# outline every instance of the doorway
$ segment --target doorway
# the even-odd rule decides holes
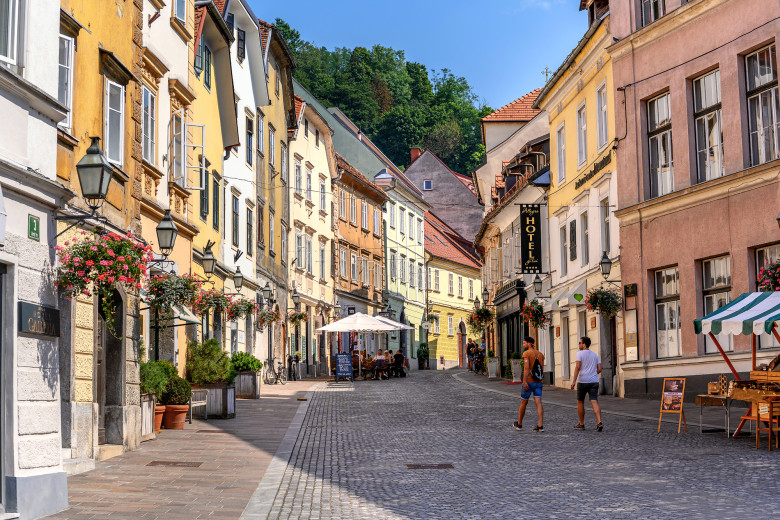
[[[603,380],[600,386],[600,393],[603,395],[613,395],[614,389],[614,384],[616,351],[616,318],[613,317],[609,319],[601,319],[600,350],[599,354],[602,362],[602,371],[601,375]]]
[[[112,301],[113,312],[108,318],[104,313],[102,296],[97,297],[98,312],[96,332],[95,357],[95,399],[98,406],[98,444],[122,444],[122,426],[123,416],[121,409],[124,399],[123,391],[124,383],[123,350],[124,322],[123,301],[118,291],[114,290],[109,297]],[[111,421],[120,421],[119,428],[111,428]],[[109,327],[109,320],[116,335]]]
[[[467,333],[465,323],[461,320],[458,325],[458,340],[459,350],[458,354],[459,364],[460,367],[464,367],[467,359],[468,359],[467,346]]]

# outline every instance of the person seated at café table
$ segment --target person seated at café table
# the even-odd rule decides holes
[[[352,359],[353,377],[357,377],[359,370],[360,359],[357,350],[353,350],[352,353]]]
[[[404,371],[405,357],[400,349],[392,356],[393,370],[396,376],[401,377],[407,377]]]
[[[376,363],[375,374],[375,379],[379,379],[381,380],[386,373],[387,357],[383,353],[383,352],[380,348],[375,359]]]
[[[393,351],[389,348],[385,353],[385,357],[387,361],[387,372],[388,378],[393,376],[392,368],[393,356]]]

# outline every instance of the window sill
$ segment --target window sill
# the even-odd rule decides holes
[[[79,140],[69,133],[67,128],[58,127],[57,131],[58,141],[62,144],[71,148],[75,148],[78,144]]]
[[[327,212],[320,210],[319,213],[321,217],[326,218],[327,218]]]
[[[171,25],[174,30],[185,43],[189,43],[192,39],[192,35],[186,27],[185,23],[178,19],[177,17],[173,16],[170,20]]]
[[[314,203],[309,200],[306,200],[305,203],[306,207],[310,209],[313,209],[314,207]]]
[[[303,201],[303,196],[299,193],[297,191],[295,192],[294,193],[294,197],[296,200]]]

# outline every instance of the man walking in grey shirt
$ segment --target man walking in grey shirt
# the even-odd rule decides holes
[[[579,342],[579,352],[577,353],[575,369],[570,389],[574,389],[579,375],[579,384],[577,384],[577,407],[579,422],[573,429],[584,429],[584,417],[585,413],[584,404],[585,395],[587,394],[597,419],[596,431],[601,432],[603,429],[600,406],[598,402],[599,384],[598,374],[602,372],[602,367],[599,357],[596,353],[589,350],[592,341],[586,336],[582,336]]]

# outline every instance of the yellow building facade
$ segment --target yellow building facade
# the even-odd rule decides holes
[[[617,222],[613,214],[617,198],[617,175],[613,148],[615,141],[613,112],[615,108],[611,61],[606,49],[612,42],[609,26],[610,18],[607,10],[594,20],[585,34],[539,95],[535,106],[549,113],[550,129],[550,160],[551,182],[548,201],[551,301],[555,384],[567,388],[573,375],[579,337],[587,336],[592,340],[591,350],[600,355],[603,367],[601,389],[603,393],[612,393],[615,387],[618,343],[622,343],[622,318],[603,319],[597,312],[586,310],[585,301],[588,291],[601,287],[609,287],[601,273],[599,263],[605,255],[611,262],[610,280],[620,280]],[[609,9],[607,4],[598,2],[597,9]]]

